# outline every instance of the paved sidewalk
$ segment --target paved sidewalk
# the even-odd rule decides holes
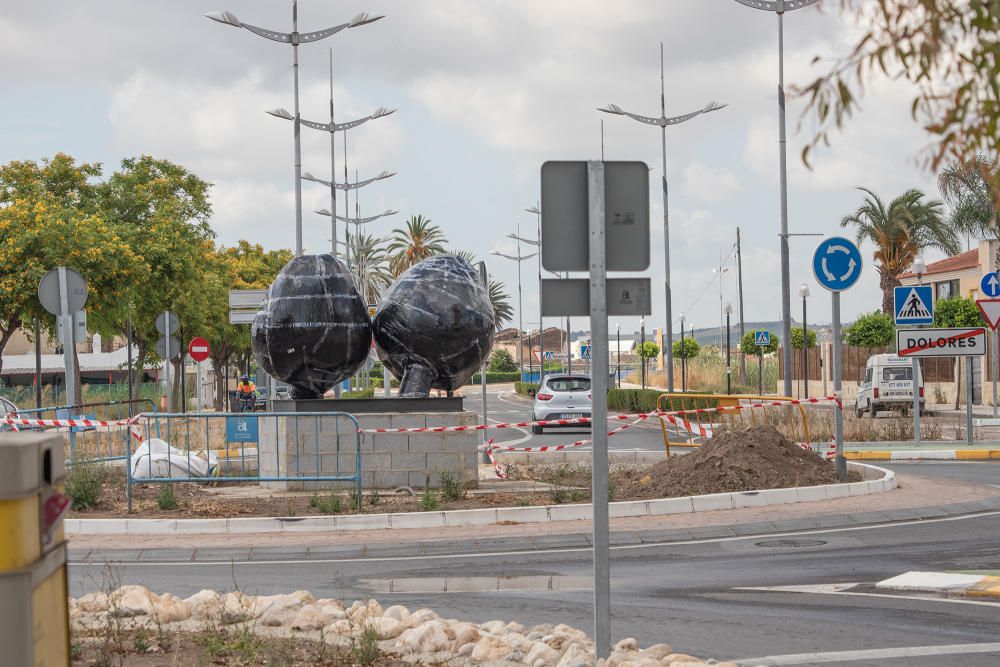
[[[160,548],[180,559],[179,549],[194,559],[198,548],[233,548],[234,554],[274,554],[304,553],[343,557],[416,556],[437,553],[468,553],[565,547],[586,547],[590,545],[591,521],[580,520],[554,523],[406,529],[296,533],[205,535],[99,535],[73,536],[70,545],[74,560],[115,558],[114,551],[129,559],[155,558]],[[900,489],[876,496],[855,496],[815,502],[665,516],[611,519],[612,544],[636,544],[826,528],[853,526],[942,517],[978,512],[1000,511],[1000,489],[988,486],[908,475],[899,475]]]

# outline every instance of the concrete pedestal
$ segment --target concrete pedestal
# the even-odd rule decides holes
[[[478,486],[478,445],[482,436],[476,431],[461,432],[361,434],[362,477],[364,488],[390,489],[405,485],[422,490],[429,475],[431,488],[441,487],[441,473],[448,473],[467,488]],[[259,427],[260,446],[260,477],[282,476],[299,477],[322,475],[351,475],[355,468],[354,424],[346,417],[331,415],[269,418],[261,419]],[[473,425],[479,422],[476,412],[373,413],[356,415],[362,428],[402,428]],[[347,488],[351,484],[310,481],[282,481],[278,482],[261,482],[261,486],[278,490],[323,490],[335,485]]]

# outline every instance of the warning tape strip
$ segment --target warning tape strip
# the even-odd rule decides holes
[[[9,414],[0,419],[0,422],[11,426],[16,430],[20,427],[43,427],[98,428],[128,427],[131,435],[140,442],[144,440],[141,427],[137,425],[140,418],[147,415],[140,414],[133,417],[109,421],[105,420],[79,419],[32,419],[20,417],[15,414]]]

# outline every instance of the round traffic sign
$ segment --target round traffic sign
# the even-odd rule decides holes
[[[156,330],[163,335],[172,335],[179,329],[179,321],[177,315],[169,311],[163,311],[156,316],[155,323]]]
[[[203,362],[209,357],[210,351],[210,347],[208,341],[201,337],[195,337],[190,341],[188,349],[189,356],[196,362]]]
[[[844,237],[830,237],[821,242],[814,252],[812,266],[815,278],[820,285],[829,291],[838,292],[846,290],[854,285],[860,277],[862,271],[863,263],[860,251],[854,243]]]
[[[997,272],[989,272],[982,276],[980,284],[980,290],[985,297],[991,298],[1000,297],[1000,280]]]
[[[44,275],[39,284],[38,291],[38,297],[41,304],[48,312],[57,315],[61,314],[61,306],[59,272],[60,268],[50,270]],[[87,281],[77,272],[71,269],[64,268],[66,279],[68,314],[81,310],[86,303],[88,295]]]
[[[180,342],[176,337],[169,336],[169,357],[172,361],[178,359],[181,355],[182,350]],[[155,343],[155,348],[157,355],[162,359],[168,359],[167,355],[168,351],[167,347],[168,343],[167,337],[162,337]]]

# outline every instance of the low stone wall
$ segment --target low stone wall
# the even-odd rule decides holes
[[[360,434],[362,483],[366,488],[425,487],[429,477],[431,487],[440,488],[442,473],[447,473],[468,488],[478,485],[478,444],[481,438],[478,431],[461,432]],[[282,476],[303,477],[326,475],[352,475],[356,467],[354,423],[342,415],[286,417],[260,420],[260,474],[261,478]],[[361,428],[403,428],[474,425],[478,422],[476,413],[464,411],[452,413],[378,413],[357,415]],[[278,490],[316,490],[329,488],[332,483],[320,481],[261,482],[261,486]]]

